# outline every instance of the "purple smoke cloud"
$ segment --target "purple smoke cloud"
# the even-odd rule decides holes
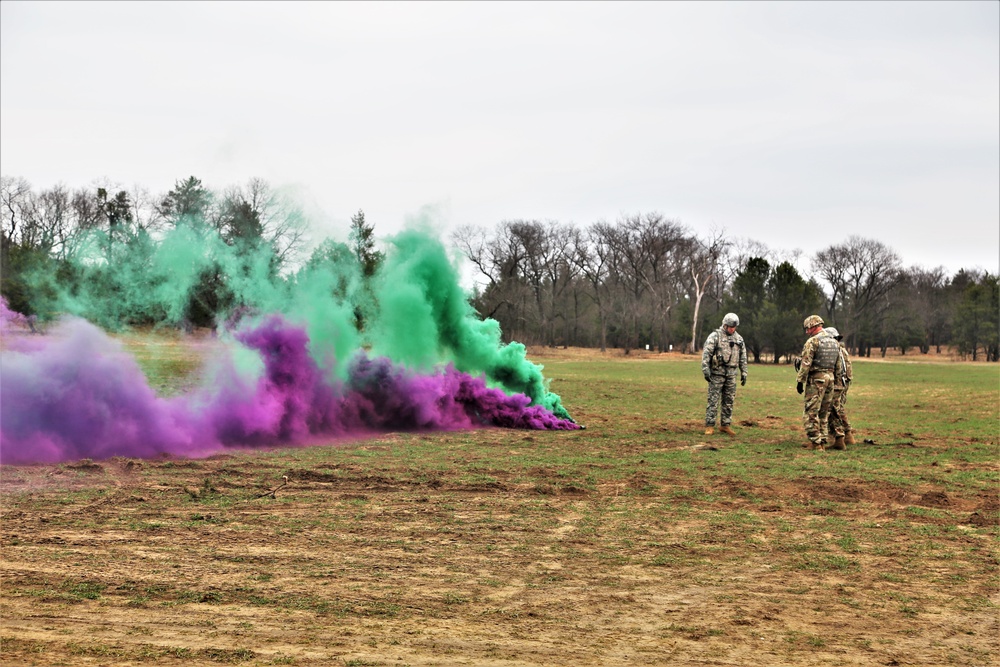
[[[278,316],[269,316],[257,325],[236,333],[238,342],[261,355],[263,373],[249,379],[229,361],[219,368],[214,383],[182,397],[157,397],[134,359],[115,341],[84,320],[71,320],[59,326],[51,336],[15,340],[4,353],[0,385],[0,461],[6,464],[51,463],[87,458],[100,459],[116,456],[148,458],[164,454],[188,457],[205,456],[229,447],[307,444],[322,438],[386,430],[450,430],[494,426],[531,429],[579,429],[574,421],[557,417],[522,394],[510,395],[448,365],[433,373],[417,374],[384,358],[371,359],[360,352],[351,362],[346,381],[331,382],[309,354],[307,334]]]
[[[5,298],[0,294],[0,332],[7,332],[17,328],[26,328],[34,330],[34,317],[28,317],[16,311],[11,310]]]

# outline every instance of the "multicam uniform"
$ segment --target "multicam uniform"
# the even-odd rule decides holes
[[[801,356],[801,361],[796,380],[804,386],[804,408],[803,423],[808,438],[814,445],[825,446],[827,442],[826,436],[829,426],[829,416],[833,400],[834,380],[835,376],[841,373],[843,366],[840,353],[840,346],[836,339],[822,330],[806,341]]]
[[[832,403],[829,418],[829,433],[835,437],[843,437],[852,431],[846,412],[847,394],[853,379],[852,366],[847,349],[841,344],[839,348],[842,371],[835,376]]]
[[[708,335],[703,349],[702,364],[702,372],[709,382],[705,422],[706,426],[714,426],[721,402],[720,426],[725,427],[731,424],[732,412],[736,390],[737,373],[742,377],[746,377],[748,363],[744,340],[738,333],[728,334],[722,326]]]

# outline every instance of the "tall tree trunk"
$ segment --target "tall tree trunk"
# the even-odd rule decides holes
[[[700,280],[694,266],[691,266],[691,273],[695,288],[695,298],[692,327],[691,351],[695,353],[698,349],[697,342],[697,329],[699,318],[700,304],[707,290],[707,287],[711,280],[713,275],[711,271],[706,271],[706,276],[703,283]]]

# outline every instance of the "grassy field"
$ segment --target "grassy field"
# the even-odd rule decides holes
[[[790,366],[751,366],[748,385],[739,389],[733,418],[738,437],[702,435],[705,389],[696,358],[673,355],[614,356],[577,351],[532,350],[572,415],[588,429],[576,432],[481,431],[441,433],[394,433],[297,449],[237,451],[200,460],[110,460],[0,469],[3,560],[0,665],[479,665],[995,665],[1000,659],[997,552],[1000,419],[1000,366],[987,364],[857,362],[849,406],[859,442],[846,452],[807,451]],[[158,391],[175,394],[191,384],[203,350],[181,339],[126,339]]]

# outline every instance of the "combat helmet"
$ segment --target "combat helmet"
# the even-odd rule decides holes
[[[827,334],[837,340],[842,340],[843,337],[836,328],[832,327],[826,327],[824,330]]]
[[[722,321],[722,326],[727,327],[735,327],[739,326],[739,320],[738,316],[734,313],[727,313],[724,317]]]
[[[824,321],[820,316],[816,315],[811,315],[804,320],[803,326],[804,330],[808,330],[816,326],[824,326]]]

